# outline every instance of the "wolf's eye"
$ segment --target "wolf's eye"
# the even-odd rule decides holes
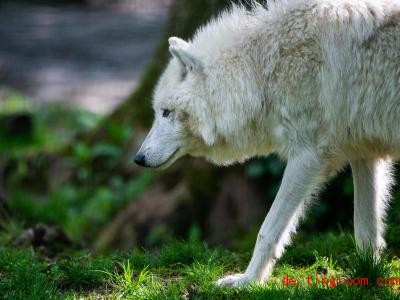
[[[162,112],[162,116],[166,118],[170,115],[171,111],[167,109],[163,109]]]

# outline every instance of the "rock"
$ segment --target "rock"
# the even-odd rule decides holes
[[[36,251],[40,252],[49,257],[53,257],[64,250],[65,248],[73,246],[73,242],[69,237],[59,226],[53,225],[47,225],[42,223],[38,223],[32,227],[24,230],[13,242],[13,246],[17,247],[28,246],[32,246]]]

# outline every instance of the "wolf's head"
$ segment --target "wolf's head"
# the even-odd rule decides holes
[[[168,166],[184,154],[201,155],[204,150],[212,145],[215,141],[213,126],[209,116],[208,93],[206,87],[205,65],[199,57],[191,51],[189,44],[183,40],[172,36],[169,40],[169,50],[173,57],[159,81],[154,94],[153,106],[155,118],[152,128],[135,157],[135,162],[142,166],[158,168]]]

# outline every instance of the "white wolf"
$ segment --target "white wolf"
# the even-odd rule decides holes
[[[149,167],[165,167],[183,155],[203,156],[212,161],[224,165],[259,155],[266,155],[274,152],[287,161],[283,179],[275,200],[259,232],[252,259],[244,273],[224,277],[216,283],[223,286],[240,286],[253,282],[264,282],[271,273],[274,263],[280,256],[313,194],[346,163],[351,163],[355,186],[354,215],[355,239],[360,248],[372,246],[377,256],[385,244],[383,237],[385,211],[392,182],[391,161],[400,157],[400,0],[280,0],[267,3],[267,9],[255,3],[250,11],[241,6],[234,6],[197,32],[189,43],[174,37],[169,39],[172,58],[160,80],[154,94],[155,122],[136,157],[137,164]]]

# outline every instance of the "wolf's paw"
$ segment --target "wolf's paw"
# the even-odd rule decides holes
[[[217,281],[216,284],[219,287],[242,287],[248,285],[253,282],[255,281],[251,279],[246,275],[244,274],[233,274],[235,275],[230,275],[222,278]]]

